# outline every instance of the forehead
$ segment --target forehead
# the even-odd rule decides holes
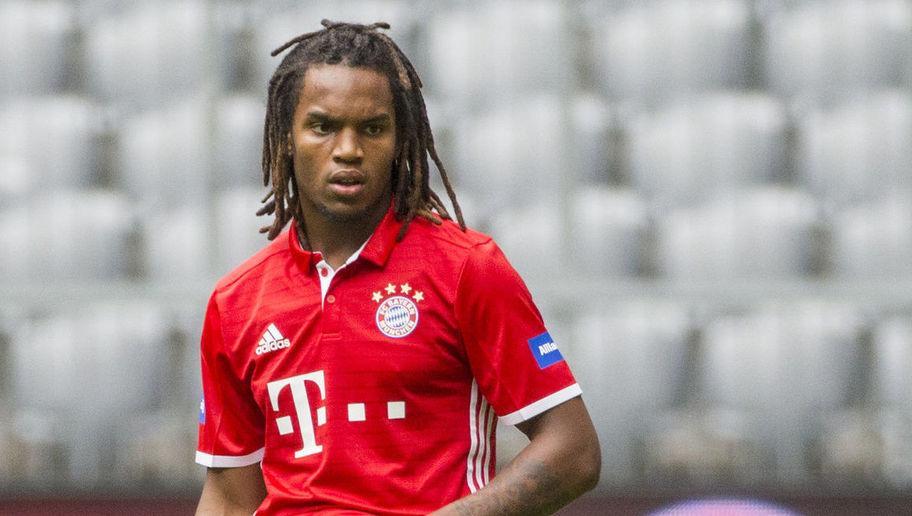
[[[305,74],[296,109],[296,115],[305,115],[309,112],[318,111],[326,115],[339,118],[356,118],[371,117],[385,113],[393,116],[393,98],[388,79],[381,73],[372,69],[361,67],[353,67],[342,64],[323,64],[310,67]]]

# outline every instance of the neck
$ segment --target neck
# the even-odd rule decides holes
[[[381,205],[382,209],[373,210],[364,216],[357,219],[347,220],[335,220],[320,213],[305,213],[306,223],[300,228],[303,232],[302,244],[312,252],[320,252],[327,263],[335,269],[339,267],[367,241],[386,214],[388,203]]]

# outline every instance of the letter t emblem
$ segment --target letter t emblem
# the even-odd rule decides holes
[[[267,383],[267,388],[273,412],[279,412],[278,400],[279,394],[286,386],[290,387],[297,421],[303,445],[300,450],[295,451],[295,459],[322,452],[322,446],[316,443],[315,433],[311,413],[311,405],[307,395],[306,382],[310,381],[316,384],[320,390],[321,401],[325,401],[325,388],[324,373],[322,370]],[[292,419],[288,416],[282,416],[275,419],[280,435],[286,435],[293,432]],[[325,407],[321,407],[316,410],[317,424],[321,425],[325,423]]]

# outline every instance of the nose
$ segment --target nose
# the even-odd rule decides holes
[[[359,162],[363,157],[363,150],[361,146],[358,132],[350,128],[345,128],[337,133],[336,143],[333,152],[333,158],[335,161],[347,163]]]

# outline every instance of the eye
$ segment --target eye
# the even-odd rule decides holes
[[[310,129],[315,133],[319,135],[327,135],[332,132],[332,128],[330,124],[326,122],[316,122],[310,125]]]
[[[384,129],[384,125],[375,124],[372,124],[365,126],[364,131],[369,136],[377,136],[382,133]]]

